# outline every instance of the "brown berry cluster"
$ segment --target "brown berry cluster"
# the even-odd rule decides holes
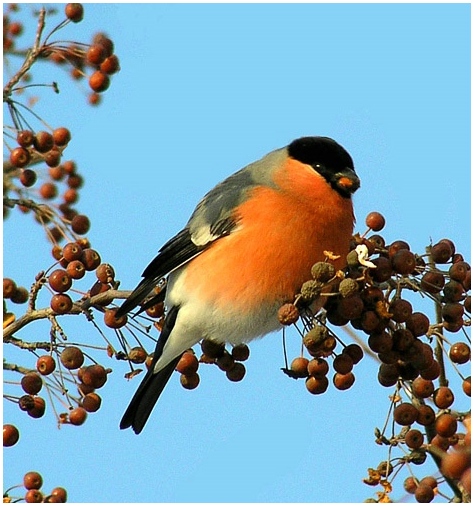
[[[18,4],[7,4],[6,9],[3,15],[3,49],[4,53],[14,50],[16,46],[17,40],[23,33],[24,29],[23,23],[17,20],[11,18],[15,18],[15,14],[18,10]]]
[[[467,414],[455,406],[455,392],[448,386],[447,373],[451,372],[461,378],[462,387],[460,395],[470,396],[471,376],[461,368],[470,362],[471,353],[467,331],[470,325],[471,297],[471,268],[450,239],[442,239],[419,254],[413,252],[406,241],[398,240],[388,244],[380,234],[367,235],[372,232],[381,232],[386,220],[379,212],[372,212],[366,217],[367,233],[354,236],[345,269],[336,272],[329,254],[327,261],[315,264],[311,271],[312,279],[304,283],[296,300],[281,307],[278,316],[283,326],[303,322],[303,348],[311,357],[297,356],[285,372],[293,378],[305,378],[307,390],[316,395],[325,392],[328,386],[329,358],[335,371],[333,382],[337,389],[350,388],[354,382],[353,365],[361,359],[364,353],[377,357],[379,361],[378,381],[383,387],[395,387],[389,414],[395,420],[391,427],[401,426],[400,432],[389,436],[380,430],[376,443],[400,448],[404,455],[399,458],[391,456],[392,467],[421,465],[431,453],[440,459],[467,460],[471,447],[463,443],[468,435],[456,430]],[[379,500],[388,498],[392,485],[388,467],[383,474],[377,469],[370,469],[366,484],[384,486],[384,491],[379,493]],[[470,479],[470,465],[455,473],[446,473],[440,463],[443,480],[457,480],[453,494],[463,494]],[[358,342],[345,345],[329,328],[347,325],[366,336]],[[433,302],[435,319],[413,305],[416,293]],[[438,493],[435,487],[431,497],[422,483],[425,494],[419,490],[414,498],[430,500]],[[342,344],[342,352],[336,352],[338,342]],[[460,337],[452,340],[450,336],[459,332]],[[315,315],[313,308],[322,307]]]
[[[4,492],[4,502],[18,502],[23,500],[27,503],[63,503],[67,502],[67,491],[62,487],[55,487],[49,495],[41,491],[43,484],[43,478],[41,474],[35,471],[29,471],[24,475],[22,484],[11,488]],[[11,491],[20,488],[25,489],[24,495],[16,497],[11,495]]]
[[[199,364],[214,364],[226,374],[227,379],[233,382],[239,382],[245,377],[246,369],[242,362],[246,361],[249,357],[250,351],[246,344],[241,344],[233,346],[230,353],[226,348],[224,343],[220,343],[207,339],[203,339],[200,344],[202,353],[199,360],[192,349],[186,351],[182,355],[176,366],[176,371],[181,374],[180,379],[181,385],[186,389],[190,390],[194,389],[199,385],[200,379],[198,372]]]

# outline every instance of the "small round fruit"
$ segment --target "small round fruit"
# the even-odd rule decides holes
[[[469,377],[463,380],[462,387],[463,391],[466,395],[470,397],[471,395],[471,376],[469,376]]]
[[[433,396],[433,400],[435,405],[440,409],[447,409],[453,404],[454,400],[454,395],[451,389],[445,386],[442,386],[435,390]]]
[[[69,422],[73,425],[78,426],[84,424],[86,420],[87,416],[87,411],[82,407],[78,407],[69,411]]]
[[[354,365],[360,362],[364,355],[362,348],[358,345],[354,343],[352,343],[346,346],[345,346],[342,352],[344,354],[346,354],[350,356]]]
[[[398,273],[402,275],[407,275],[413,273],[417,265],[416,258],[414,254],[410,251],[406,249],[402,249],[397,252],[391,258],[392,265],[394,270]]]
[[[402,323],[406,321],[412,314],[413,310],[411,303],[404,299],[399,298],[392,300],[389,306],[389,312],[392,316],[391,317],[392,320],[398,323]]]
[[[99,65],[105,60],[106,56],[104,47],[100,44],[92,44],[87,51],[86,56],[86,61],[92,65]]]
[[[100,70],[104,73],[110,75],[114,74],[120,70],[120,65],[118,57],[114,54],[112,54],[103,61],[100,66]]]
[[[455,323],[462,319],[464,314],[464,306],[457,302],[449,302],[442,305],[441,315],[445,321],[451,323]]]
[[[50,287],[55,291],[61,293],[68,291],[72,285],[72,280],[66,270],[62,269],[56,269],[49,275],[48,280]]]
[[[418,414],[416,420],[417,423],[424,426],[428,426],[433,424],[435,420],[436,415],[434,411],[430,406],[426,405],[420,405],[418,409]]]
[[[191,351],[185,351],[179,360],[176,366],[176,370],[180,373],[188,376],[197,372],[199,366],[199,362],[195,354]]]
[[[454,252],[453,248],[446,242],[440,241],[431,247],[431,255],[434,262],[443,264],[448,262]]]
[[[423,275],[421,279],[420,284],[421,289],[428,293],[434,294],[438,293],[443,289],[445,282],[444,276],[441,272],[429,271]]]
[[[71,222],[71,227],[74,232],[78,234],[83,235],[87,233],[89,231],[90,227],[90,221],[88,217],[84,215],[79,215],[79,214],[75,216],[74,217]]]
[[[406,320],[406,328],[412,332],[415,337],[419,337],[424,335],[428,332],[430,323],[428,317],[424,314],[420,312],[415,312]]]
[[[334,358],[333,363],[333,367],[336,372],[344,375],[350,372],[353,368],[354,363],[351,357],[346,353],[341,353]]]
[[[39,503],[43,502],[43,495],[41,491],[36,489],[31,489],[26,492],[25,497],[25,502],[28,503]]]
[[[18,147],[13,149],[10,153],[10,161],[13,166],[18,168],[22,168],[28,165],[31,158],[28,149],[22,147]]]
[[[43,355],[38,358],[36,365],[36,367],[39,373],[43,375],[48,375],[52,373],[55,369],[56,365],[54,358],[50,355]]]
[[[316,395],[324,393],[327,389],[329,384],[328,378],[325,376],[319,376],[317,377],[313,376],[309,376],[306,380],[305,385],[307,390],[311,393]]]
[[[379,283],[387,281],[391,277],[392,273],[392,265],[389,259],[385,257],[381,256],[372,260],[372,261],[376,268],[370,270],[370,273],[374,280]]]
[[[4,424],[3,427],[3,446],[6,447],[10,447],[15,445],[18,441],[20,436],[19,433],[18,429],[14,425],[10,424]]]
[[[403,426],[407,426],[412,424],[416,421],[418,414],[418,409],[412,404],[404,402],[395,407],[393,414],[394,419],[396,423]]]
[[[470,349],[469,345],[463,342],[459,342],[452,345],[449,352],[449,356],[451,360],[455,363],[459,364],[463,364],[469,361],[471,357],[470,356]]]
[[[246,371],[244,364],[237,362],[236,362],[231,369],[227,370],[226,372],[226,376],[230,381],[237,382],[241,381],[244,378]]]
[[[445,301],[450,302],[459,302],[464,299],[465,295],[464,293],[465,291],[463,285],[456,281],[452,280],[445,284],[443,289],[443,293]]]
[[[43,385],[43,382],[41,376],[34,372],[29,372],[22,377],[21,382],[22,389],[28,394],[35,395],[39,393]]]
[[[107,379],[107,372],[103,366],[98,364],[88,366],[82,369],[82,374],[81,379],[84,384],[92,387],[97,389],[102,387],[106,383]]]
[[[465,279],[468,271],[469,269],[469,264],[463,261],[462,261],[454,263],[450,268],[449,271],[449,276],[451,279],[462,283]]]
[[[3,297],[7,299],[11,298],[17,289],[17,287],[16,282],[9,278],[3,278]]]
[[[35,397],[34,398],[34,406],[30,409],[27,410],[28,415],[33,418],[38,419],[36,418],[41,418],[44,414],[45,413],[46,405],[45,400],[41,397],[37,396]]]
[[[434,492],[432,488],[428,485],[426,484],[419,484],[415,491],[415,499],[419,502],[423,503],[427,503],[432,501],[434,497]]]
[[[63,247],[62,254],[62,255],[67,262],[70,262],[76,260],[80,260],[82,256],[83,252],[82,247],[76,242],[70,242],[72,243],[68,243]]]
[[[414,494],[418,484],[417,480],[411,476],[408,476],[404,481],[404,482],[403,486],[406,492],[410,494]]]
[[[37,179],[37,175],[35,171],[30,169],[24,169],[21,173],[19,178],[22,185],[26,187],[30,187],[34,185],[36,183]]]
[[[67,128],[63,127],[59,127],[54,130],[52,135],[53,137],[54,143],[58,146],[65,146],[70,142],[71,138],[71,134],[70,132]]]
[[[200,379],[199,375],[197,373],[193,373],[192,375],[187,376],[183,374],[181,374],[180,379],[181,385],[186,389],[191,390],[195,389],[199,385]]]
[[[50,200],[55,198],[58,194],[58,189],[56,185],[54,183],[50,182],[46,182],[41,185],[39,189],[39,193],[42,198],[46,200]]]
[[[420,430],[415,429],[411,429],[406,433],[405,437],[405,441],[408,447],[412,449],[416,449],[420,448],[423,444],[424,440],[424,437]]]
[[[101,71],[97,69],[89,78],[89,85],[92,90],[97,93],[103,92],[109,88],[110,84],[110,79],[108,75]]]
[[[72,308],[73,304],[71,297],[67,294],[62,293],[58,293],[53,295],[51,299],[50,306],[53,311],[59,315],[63,314],[67,314]]]
[[[466,451],[454,451],[444,455],[442,459],[441,467],[441,471],[443,475],[449,478],[454,479],[459,479],[467,468],[469,468],[471,463],[470,452]]]
[[[326,376],[329,370],[329,366],[327,361],[322,358],[314,358],[308,362],[307,370],[309,375],[319,378]]]
[[[80,3],[68,3],[65,7],[65,14],[68,19],[75,23],[82,21],[84,14],[84,9],[82,4]]]
[[[224,354],[225,348],[224,343],[218,343],[214,341],[207,339],[203,339],[201,343],[201,349],[204,354],[211,359],[215,359],[220,357]]]
[[[35,489],[39,489],[42,487],[43,483],[43,479],[40,473],[34,471],[30,471],[25,474],[23,478],[23,483],[24,487],[28,490]]]
[[[436,419],[435,424],[435,429],[438,435],[449,438],[455,434],[457,429],[457,419],[452,414],[448,413],[443,413]]]
[[[374,231],[376,232],[381,230],[384,228],[385,224],[385,219],[384,217],[381,213],[373,211],[375,212],[370,212],[366,217],[365,221],[366,225]]]
[[[44,131],[40,131],[36,133],[33,143],[35,149],[40,153],[45,153],[51,150],[54,145],[54,141],[52,135],[49,133]]]
[[[69,262],[66,268],[66,271],[71,278],[74,279],[81,279],[85,276],[86,270],[84,264],[79,260],[74,260],[70,262]]]
[[[413,381],[412,386],[413,393],[420,398],[429,398],[433,394],[434,390],[434,385],[431,380],[427,380],[421,377],[418,377]]]
[[[18,143],[21,147],[26,148],[32,145],[34,141],[34,133],[28,130],[24,130],[19,132],[18,131],[17,140]]]
[[[101,261],[101,257],[97,251],[91,248],[85,248],[82,255],[81,260],[84,266],[87,271],[92,271],[96,269],[100,265]]]
[[[333,383],[335,387],[339,390],[346,390],[350,388],[354,383],[355,381],[355,377],[353,373],[351,372],[345,373],[347,374],[342,374],[337,372],[333,377]]]
[[[92,392],[85,395],[81,402],[82,407],[88,412],[95,412],[100,408],[101,404],[101,398],[97,393],[93,392]]]
[[[118,310],[118,308],[113,308],[111,309],[107,309],[104,314],[104,324],[110,328],[118,329],[126,325],[128,319],[127,315],[120,316],[119,318],[116,317],[116,313]]]
[[[241,362],[245,361],[249,358],[250,354],[250,350],[248,346],[246,344],[242,343],[242,344],[237,345],[232,348],[231,354],[235,361],[239,361]]]
[[[81,349],[75,346],[68,346],[61,352],[60,359],[61,362],[66,369],[72,370],[80,368],[84,362],[84,355]]]
[[[65,503],[67,500],[67,491],[62,487],[55,487],[52,491],[50,496],[54,498],[56,502]]]
[[[291,363],[290,368],[293,373],[295,377],[301,378],[305,378],[309,375],[308,374],[307,368],[309,361],[307,358],[303,357],[299,356],[301,357],[296,357]]]
[[[133,363],[138,364],[143,363],[147,360],[148,355],[146,351],[143,347],[139,346],[132,348],[128,354],[128,359]]]
[[[97,267],[96,272],[96,276],[98,280],[102,283],[111,283],[113,282],[115,277],[115,273],[113,268],[110,264],[102,263]]]

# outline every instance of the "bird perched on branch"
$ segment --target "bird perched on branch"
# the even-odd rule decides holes
[[[270,153],[222,181],[200,201],[184,229],[166,243],[144,271],[143,279],[117,312],[118,318],[144,302],[162,278],[167,277],[165,305],[167,313],[150,368],[139,386],[120,423],[122,429],[132,427],[136,433],[140,433],[183,352],[203,339],[234,344],[244,343],[278,329],[280,325],[277,316],[278,309],[286,302],[292,302],[304,281],[308,279],[312,264],[325,258],[324,250],[340,254],[342,262],[348,252],[354,224],[353,207],[351,197],[360,185],[351,157],[341,145],[326,137],[304,137]]]

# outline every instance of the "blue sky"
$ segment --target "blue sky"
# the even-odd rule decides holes
[[[87,212],[93,222],[89,237],[104,259],[114,266],[123,288],[133,288],[160,246],[184,225],[197,202],[209,189],[232,172],[302,135],[332,136],[350,152],[363,185],[355,196],[356,230],[363,232],[365,215],[375,209],[386,215],[385,241],[404,239],[419,253],[432,240],[450,237],[465,257],[470,258],[470,4],[86,4],[84,21],[61,32],[60,38],[87,41],[90,34],[103,29],[113,38],[122,68],[98,109],[84,108],[83,85],[71,86],[63,73],[37,72],[38,82],[57,80],[62,92],[57,96],[44,91],[36,111],[54,126],[67,125],[74,135],[66,153],[76,160],[87,181],[77,208]],[[103,391],[103,407],[81,427],[56,427],[51,409],[41,420],[30,420],[9,403],[4,406],[4,421],[17,421],[23,432],[20,444],[4,452],[4,484],[18,483],[25,472],[34,468],[45,475],[45,490],[60,485],[67,487],[72,502],[360,502],[375,492],[361,482],[369,467],[375,467],[387,454],[373,443],[373,428],[384,424],[390,391],[376,383],[377,365],[367,357],[355,368],[356,384],[346,393],[330,388],[322,397],[308,395],[302,381],[292,381],[280,372],[284,360],[279,333],[252,344],[245,380],[233,385],[216,368],[202,368],[201,385],[192,393],[182,389],[175,374],[141,436],[118,430],[118,422],[139,381],[124,381],[125,365],[99,354],[103,363],[115,369]],[[52,264],[47,243],[29,216],[13,215],[4,224],[4,274],[29,287],[36,273]],[[97,342],[98,335],[82,321],[65,322],[71,340]],[[40,323],[18,335],[39,340],[47,337],[47,326]],[[297,334],[289,333],[290,355],[297,356],[299,348]],[[17,234],[20,226],[29,243],[22,242]],[[26,357],[24,364],[32,367],[32,357]],[[400,487],[395,499],[404,497]]]

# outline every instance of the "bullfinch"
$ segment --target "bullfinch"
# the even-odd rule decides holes
[[[335,263],[336,268],[342,268],[353,231],[354,217],[351,196],[360,186],[351,155],[340,145],[329,137],[303,137],[249,165],[227,178],[206,194],[198,204],[184,228],[164,245],[142,274],[143,279],[118,310],[116,317],[124,315],[148,299],[159,282],[167,277],[165,303],[167,313],[156,347],[151,365],[131,401],[120,423],[122,429],[131,427],[137,434],[141,432],[153,408],[183,353],[203,339],[236,345],[247,342],[281,328],[277,316],[278,310],[284,303],[292,302],[304,282],[309,278],[312,264],[325,259],[325,250],[341,256]]]

